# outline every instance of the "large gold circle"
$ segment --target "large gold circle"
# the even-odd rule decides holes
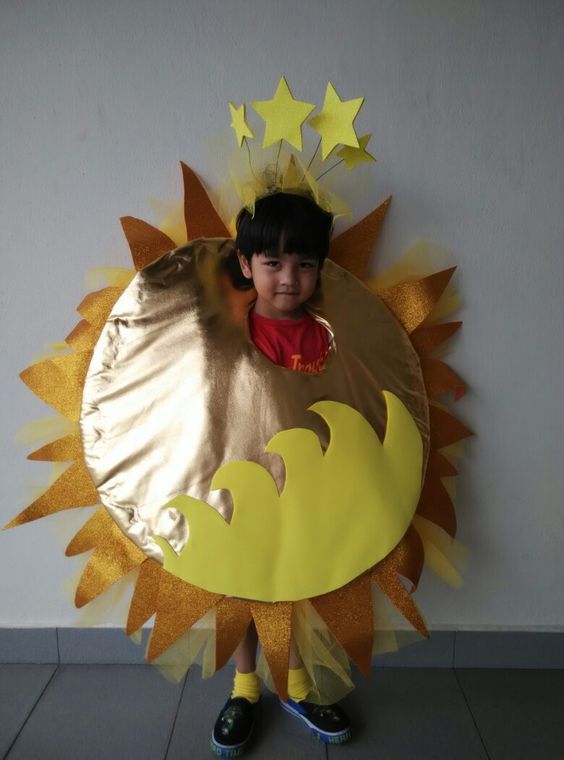
[[[253,460],[269,469],[280,488],[284,482],[284,468],[280,457],[263,453],[268,440],[281,430],[296,427],[311,428],[326,446],[328,433],[322,419],[306,410],[316,401],[331,400],[346,403],[362,413],[382,439],[386,425],[386,412],[381,390],[391,391],[405,403],[422,435],[426,461],[429,437],[428,405],[418,358],[406,333],[379,298],[352,275],[328,260],[323,268],[321,287],[310,305],[313,315],[329,324],[335,340],[325,368],[318,376],[300,373],[274,365],[249,341],[246,317],[248,298],[226,285],[220,261],[231,248],[231,241],[210,239],[193,242],[166,255],[139,272],[116,303],[98,340],[85,383],[80,424],[85,460],[103,503],[124,532],[149,556],[162,560],[162,553],[152,536],[162,536],[179,552],[187,541],[186,520],[176,510],[160,508],[179,493],[207,501],[229,520],[232,507],[228,491],[209,492],[212,476],[222,464],[237,459]]]

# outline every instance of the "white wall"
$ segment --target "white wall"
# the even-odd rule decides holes
[[[40,464],[27,462],[13,440],[16,430],[31,419],[49,414],[16,377],[46,343],[64,338],[77,320],[73,310],[82,297],[84,270],[100,265],[129,265],[128,252],[117,217],[129,213],[151,220],[150,198],[180,198],[179,158],[189,163],[213,186],[219,180],[208,155],[209,134],[228,125],[227,102],[269,98],[283,72],[298,98],[320,103],[327,80],[332,80],[343,97],[366,96],[359,129],[373,132],[372,146],[379,162],[358,175],[363,188],[354,201],[358,217],[393,191],[394,199],[375,268],[382,268],[420,237],[451,248],[460,267],[456,282],[464,297],[464,326],[452,360],[471,388],[456,409],[478,434],[469,446],[459,486],[460,537],[473,551],[465,589],[453,593],[426,575],[417,598],[432,625],[463,628],[564,627],[562,443],[562,218],[564,7],[561,2],[517,0],[290,1],[258,0],[4,0],[0,7],[1,230],[2,424],[2,523],[25,505],[29,482],[40,482],[45,472]],[[66,522],[59,516],[1,534],[0,625],[71,625],[76,615],[60,585],[78,564],[63,557],[62,543],[51,528]]]

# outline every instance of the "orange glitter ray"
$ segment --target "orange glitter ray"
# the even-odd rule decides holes
[[[225,598],[218,603],[216,610],[216,660],[215,664],[216,670],[222,668],[227,662],[243,638],[252,619],[250,604],[242,600]]]
[[[428,639],[430,635],[422,616],[414,602],[411,595],[399,578],[391,568],[382,568],[378,566],[373,570],[372,576],[374,580],[380,588],[408,621],[420,633]]]
[[[293,604],[289,602],[277,602],[271,603],[253,602],[250,607],[261,645],[273,679],[276,690],[281,699],[287,700],[288,696],[287,689],[291,632],[291,624]]]
[[[184,210],[188,242],[200,237],[218,237],[231,238],[230,233],[211,202],[199,178],[191,168],[181,162],[184,185]]]
[[[363,281],[368,276],[368,268],[372,253],[379,238],[384,220],[391,201],[391,195],[381,204],[364,218],[332,240],[328,257],[333,261]]]
[[[337,640],[365,676],[370,672],[373,640],[373,616],[371,583],[370,574],[366,573],[343,587],[329,593],[310,599],[311,602]]]
[[[99,332],[94,328],[85,320],[81,320],[65,339],[66,343],[77,352],[80,351],[91,350],[94,346],[98,338]]]
[[[472,432],[461,422],[449,412],[433,404],[429,404],[429,411],[430,433],[431,444],[434,449],[440,449],[450,445],[472,435]]]
[[[82,387],[90,360],[90,352],[78,352],[53,357],[31,366],[20,373],[20,377],[35,395],[65,417],[73,421],[79,421]]]
[[[391,568],[394,572],[401,575],[411,582],[413,592],[416,589],[422,572],[424,561],[424,551],[422,542],[418,533],[414,527],[410,526],[408,530],[400,542],[390,554],[375,567],[381,570],[387,568]]]
[[[78,459],[82,456],[82,446],[79,433],[77,432],[51,442],[32,453],[28,455],[28,459],[34,461],[55,461],[59,462],[74,461]]]
[[[445,363],[435,358],[423,356],[420,361],[424,382],[429,396],[436,397],[444,394],[453,391],[455,400],[457,400],[463,396],[465,392],[465,384],[457,374]]]
[[[158,562],[150,558],[146,558],[139,568],[139,572],[129,609],[126,630],[127,635],[131,635],[138,631],[156,612],[160,578],[162,567]]]
[[[380,290],[377,293],[408,333],[412,332],[430,315],[449,282],[456,268],[454,267],[436,273],[419,280],[407,281],[391,287]]]
[[[4,529],[8,529],[69,509],[85,506],[91,506],[99,503],[99,497],[89,474],[83,462],[79,461],[72,465],[36,500],[6,525]]]
[[[160,579],[157,602],[156,619],[149,643],[147,654],[147,660],[152,661],[165,651],[222,599],[222,595],[211,593],[183,581],[162,569]]]
[[[176,243],[162,231],[142,220],[131,216],[120,217],[122,227],[130,248],[133,262],[136,270],[140,270],[164,254],[177,248]]]
[[[94,328],[101,330],[107,319],[115,303],[124,291],[122,288],[112,286],[87,294],[78,306],[77,310],[86,321]]]
[[[457,522],[453,503],[440,478],[428,478],[424,482],[419,503],[417,508],[416,513],[432,521],[444,529],[450,536],[454,537],[456,533]]]
[[[440,345],[448,341],[458,330],[462,324],[461,320],[453,322],[449,322],[432,325],[422,325],[417,328],[411,333],[410,338],[413,346],[419,354],[429,353]]]
[[[453,477],[457,475],[458,471],[450,461],[443,455],[437,451],[430,451],[427,469],[427,477]]]
[[[147,556],[125,536],[104,508],[98,509],[71,541],[67,547],[66,556],[73,556],[95,548],[82,574],[75,595],[75,603],[78,608],[83,607],[145,561]]]

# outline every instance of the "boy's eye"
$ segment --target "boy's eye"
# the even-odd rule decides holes
[[[300,267],[303,269],[315,269],[317,265],[316,262],[310,261],[304,261],[300,262]]]

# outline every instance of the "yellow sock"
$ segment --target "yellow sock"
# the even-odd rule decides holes
[[[289,696],[292,700],[297,702],[305,699],[311,690],[311,682],[308,674],[304,667],[297,669],[289,669],[288,674],[288,692]]]
[[[241,673],[236,670],[231,698],[242,697],[253,703],[259,702],[260,694],[260,681],[255,671],[248,673]]]

